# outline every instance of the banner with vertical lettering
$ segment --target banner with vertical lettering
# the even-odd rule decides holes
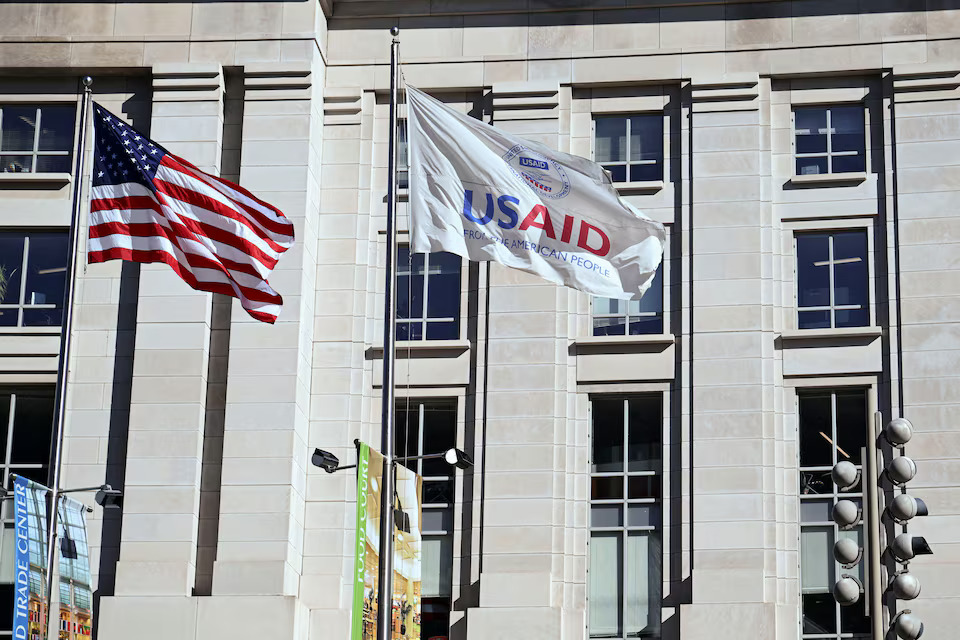
[[[13,640],[43,640],[47,636],[45,602],[47,539],[46,499],[48,491],[46,487],[21,476],[14,475],[14,518],[15,522],[14,577],[15,595],[14,599]]]
[[[381,550],[379,537],[380,525],[381,484],[384,463],[383,455],[361,442],[358,452],[357,506],[352,631],[351,640],[377,640],[379,558]],[[391,600],[391,639],[396,640],[420,640],[421,592],[421,549],[422,477],[405,467],[397,464],[394,526],[394,563],[393,592]]]

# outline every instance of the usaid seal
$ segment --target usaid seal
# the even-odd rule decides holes
[[[554,161],[521,145],[516,145],[507,152],[502,158],[509,165],[513,172],[544,197],[554,199],[562,198],[568,195],[570,191],[570,183],[562,167]]]

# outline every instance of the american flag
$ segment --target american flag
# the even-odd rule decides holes
[[[293,225],[278,209],[262,201],[242,187],[206,173],[147,138],[95,102],[94,107],[95,145],[88,248],[88,263],[119,259],[145,263],[166,262],[193,289],[236,296],[246,311],[257,320],[274,324],[282,306],[282,298],[266,281],[279,258],[294,242]]]

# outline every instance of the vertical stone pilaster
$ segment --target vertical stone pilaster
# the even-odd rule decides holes
[[[121,551],[117,569],[116,595],[155,595],[190,596],[195,581],[200,489],[200,477],[207,388],[211,303],[211,294],[192,290],[167,265],[142,265],[139,293]],[[154,104],[150,137],[209,173],[219,173],[223,124],[223,82],[221,66],[215,65],[156,65],[153,74]]]
[[[690,356],[692,465],[693,471],[691,526],[693,554],[692,603],[681,615],[682,637],[705,635],[726,637],[714,622],[715,607],[736,608],[740,618],[759,628],[776,624],[776,555],[765,550],[775,548],[776,524],[775,458],[777,425],[772,410],[775,399],[773,359],[773,288],[769,273],[773,246],[770,194],[768,84],[753,73],[706,82],[692,81],[692,192],[690,224],[684,231],[692,259],[693,344]]]
[[[240,183],[260,198],[276,206],[295,224],[296,244],[282,256],[269,281],[284,298],[283,309],[275,326],[253,321],[235,301],[232,315],[230,363],[227,379],[218,545],[212,584],[213,596],[297,596],[302,565],[305,469],[308,462],[307,435],[315,278],[319,150],[313,138],[320,131],[315,96],[322,84],[310,63],[283,63],[246,66]]]
[[[571,472],[574,460],[562,443],[568,442],[567,413],[576,403],[568,401],[567,314],[572,296],[579,295],[537,277],[491,263],[489,283],[489,366],[497,372],[490,376],[485,450],[486,486],[483,509],[483,568],[480,578],[480,608],[468,610],[468,639],[480,638],[477,633],[501,632],[506,636],[561,637],[567,535],[566,524],[573,521],[573,514],[567,515],[566,495],[573,492]],[[557,82],[496,84],[493,89],[494,125],[501,129],[557,149],[561,141],[561,91]],[[522,340],[528,348],[538,347],[547,357],[519,364],[514,357],[500,355],[504,347]],[[569,116],[570,92],[566,89],[565,112]]]

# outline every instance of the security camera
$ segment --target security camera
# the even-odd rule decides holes
[[[917,555],[928,555],[934,553],[925,538],[921,536],[917,536],[907,533],[902,533],[896,537],[890,545],[890,550],[898,561],[902,562],[906,562],[912,559]]]
[[[842,490],[848,489],[856,485],[860,478],[860,472],[852,462],[844,460],[836,464],[831,471],[831,476],[834,482]]]
[[[96,493],[94,498],[96,503],[105,509],[118,509],[122,508],[122,503],[123,491],[114,489],[108,484],[104,484]]]
[[[335,472],[339,466],[339,461],[338,457],[331,453],[317,448],[312,455],[311,459],[311,463],[329,473]]]
[[[907,494],[901,494],[896,496],[887,508],[889,513],[897,523],[902,524],[917,516],[925,516],[929,514],[928,509],[923,500],[914,497]]]
[[[859,523],[861,516],[861,509],[857,504],[850,500],[839,500],[834,506],[832,512],[833,520],[844,530],[851,528]]]
[[[911,458],[904,456],[900,456],[893,459],[886,469],[886,475],[894,485],[899,486],[905,485],[915,477],[917,472],[917,465]]]
[[[884,435],[888,441],[895,447],[901,448],[913,437],[914,429],[912,423],[908,420],[904,418],[897,418],[890,421],[884,428]]]
[[[833,593],[837,603],[843,606],[851,606],[859,601],[863,588],[861,583],[855,577],[845,574],[836,582],[833,589]]]
[[[897,599],[906,600],[912,600],[919,596],[921,591],[921,585],[918,579],[912,574],[905,570],[897,573],[891,581],[890,587]]]
[[[893,621],[892,626],[897,636],[903,640],[918,640],[922,635],[925,627],[920,619],[913,615],[912,611],[908,609],[897,614]]]
[[[850,538],[841,538],[834,544],[834,556],[837,562],[841,564],[844,568],[851,568],[861,561],[862,557],[862,549],[854,539]]]

